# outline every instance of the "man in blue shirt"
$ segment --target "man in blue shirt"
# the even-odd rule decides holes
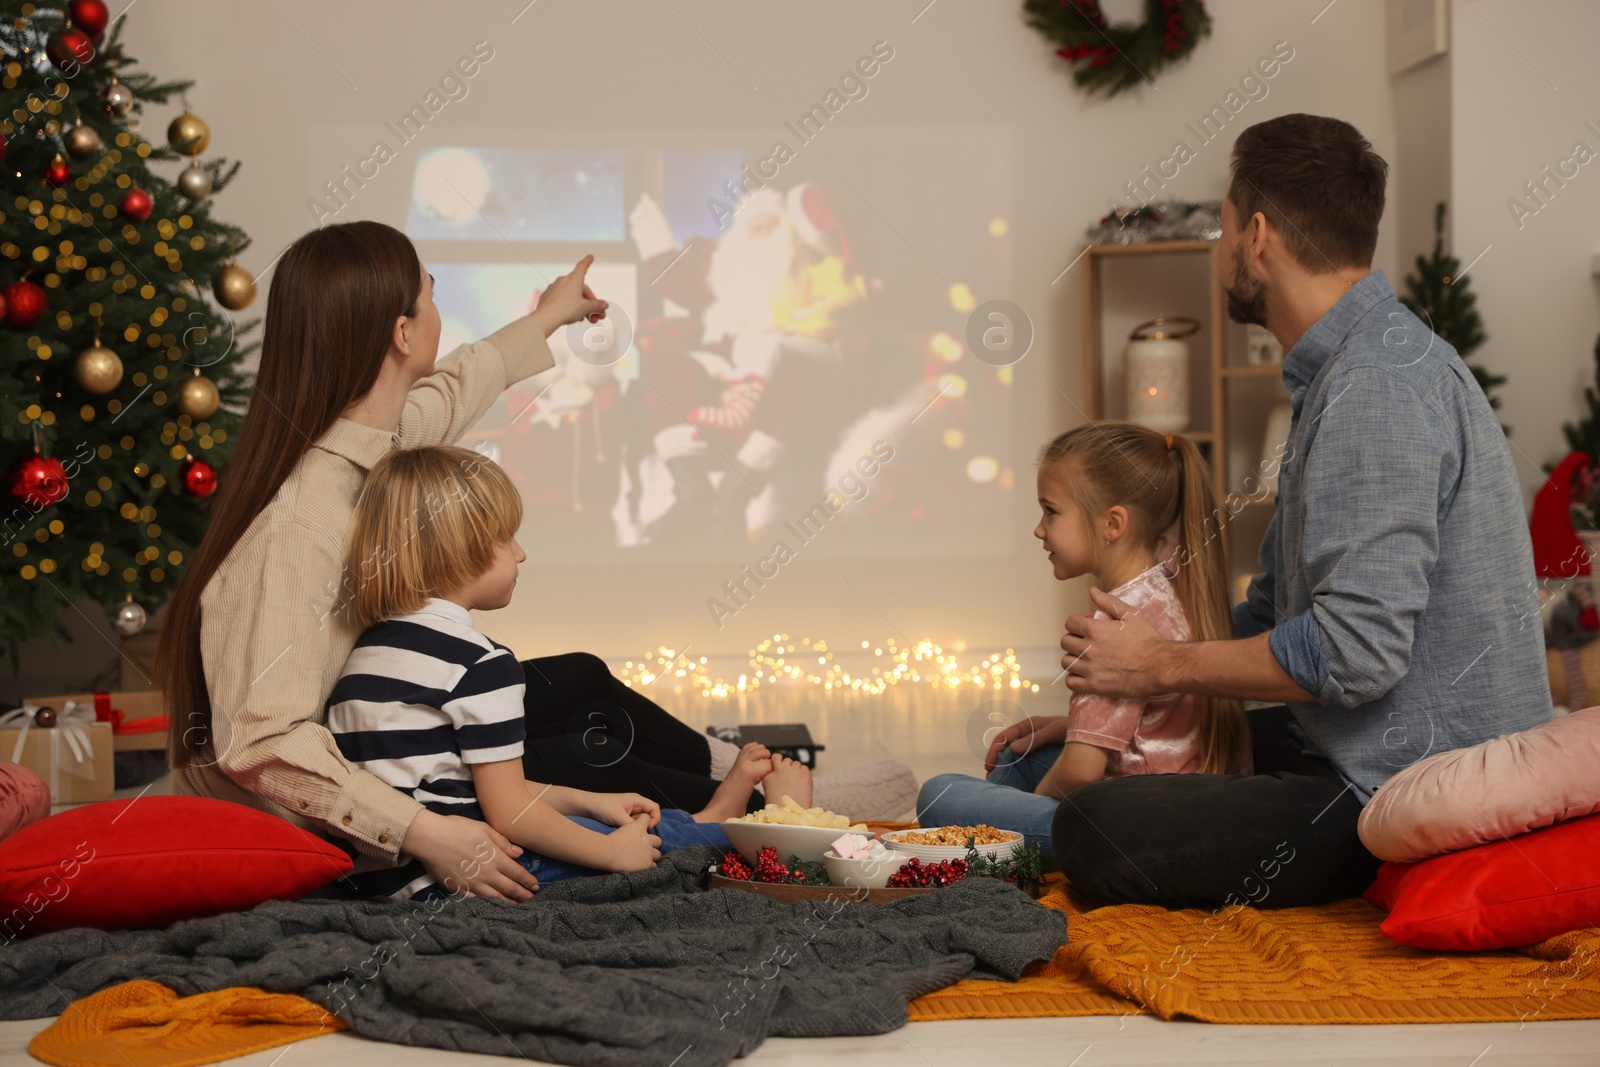
[[[1103,899],[1187,906],[1225,902],[1274,907],[1318,903],[1363,893],[1379,865],[1356,837],[1360,808],[1389,776],[1425,756],[1533,727],[1552,714],[1529,536],[1510,450],[1489,403],[1456,352],[1398,301],[1384,273],[1370,268],[1384,202],[1386,164],[1350,124],[1319,116],[1289,115],[1252,126],[1236,142],[1218,255],[1232,319],[1266,326],[1282,343],[1294,418],[1279,470],[1279,493],[1246,602],[1234,608],[1235,640],[1170,644],[1113,597],[1094,589],[1092,599],[1112,619],[1072,616],[1062,645],[1073,691],[1126,697],[1180,691],[1287,703],[1251,711],[1255,776],[1171,775],[1113,779],[1082,787],[1064,800],[1051,827],[1054,856],[1076,888]]]

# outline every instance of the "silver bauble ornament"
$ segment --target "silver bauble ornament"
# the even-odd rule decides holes
[[[142,632],[147,623],[147,615],[145,609],[129,597],[117,610],[112,620],[113,629],[122,636],[130,637]]]
[[[125,85],[117,80],[113,73],[111,81],[102,94],[102,101],[109,113],[118,117],[126,117],[134,106],[135,101],[132,91]]]
[[[191,202],[197,203],[207,198],[211,193],[213,186],[212,174],[196,160],[180,173],[177,180],[177,187],[182,195]]]
[[[65,146],[69,155],[76,159],[82,160],[92,158],[101,151],[102,143],[100,136],[94,128],[84,125],[79,121],[69,128],[64,137]]]

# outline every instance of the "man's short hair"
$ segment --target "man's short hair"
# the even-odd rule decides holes
[[[1229,197],[1242,227],[1258,210],[1279,230],[1288,253],[1311,274],[1324,274],[1345,266],[1370,267],[1375,250],[1379,223],[1384,207],[1387,164],[1353,126],[1341,120],[1308,114],[1289,114],[1250,126],[1239,135],[1233,149]]]

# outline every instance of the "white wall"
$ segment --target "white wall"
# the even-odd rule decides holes
[[[312,222],[305,201],[371,142],[317,146],[308,131],[331,123],[373,131],[422,96],[479,39],[496,50],[465,100],[450,104],[375,182],[406,184],[418,145],[449,143],[466,128],[530,126],[585,135],[611,128],[774,128],[809,104],[877,39],[892,41],[897,55],[846,119],[853,130],[955,124],[984,126],[1012,175],[1012,292],[999,294],[1029,309],[1039,331],[1034,350],[1016,369],[1014,536],[1010,553],[987,559],[925,560],[908,545],[904,561],[845,563],[798,561],[720,634],[710,626],[703,602],[728,574],[728,565],[686,566],[642,576],[638,570],[564,572],[538,567],[537,532],[523,538],[531,553],[515,605],[493,616],[498,635],[526,654],[581,648],[616,657],[693,641],[698,652],[742,652],[760,635],[781,631],[843,642],[905,634],[978,648],[1052,646],[1081,594],[1052,582],[1029,533],[1037,517],[1031,490],[1034,453],[1047,437],[1080,421],[1079,297],[1077,268],[1052,285],[1124,182],[1170,154],[1186,125],[1214,106],[1280,40],[1295,56],[1219,138],[1185,166],[1167,193],[1187,200],[1221,196],[1234,129],[1294,110],[1336,115],[1355,124],[1391,162],[1397,161],[1396,112],[1384,56],[1384,6],[1376,1],[1224,0],[1211,4],[1216,29],[1189,61],[1159,74],[1157,83],[1109,101],[1081,94],[1045,40],[1023,23],[1019,3],[905,0],[867,5],[832,0],[802,5],[748,5],[729,2],[541,2],[332,4],[300,0],[251,5],[145,0],[128,14],[127,45],[145,68],[163,78],[195,78],[189,104],[212,126],[212,151],[243,160],[244,168],[215,210],[255,236],[242,264],[259,272]],[[1554,105],[1579,106],[1582,84],[1552,94],[1530,77],[1513,86],[1527,102],[1500,112],[1548,109],[1511,131],[1529,139],[1520,169],[1550,158],[1577,132],[1578,117],[1556,120]],[[1598,176],[1534,230],[1587,256],[1593,241],[1573,236]],[[1543,398],[1515,369],[1509,416],[1529,444],[1542,439],[1531,410]],[[1475,238],[1504,239],[1506,255],[1479,264],[1482,289],[1540,247],[1469,230]],[[1485,298],[1496,358],[1507,360],[1521,320]],[[1500,228],[1510,174],[1461,202]],[[938,158],[928,158],[917,197],[961,198],[962,189],[943,185]],[[1398,283],[1393,210],[1380,235],[1377,263]],[[1455,151],[1496,154],[1464,110]],[[1583,41],[1565,33],[1553,44],[1574,61],[1552,64],[1561,78],[1576,79]],[[1560,342],[1542,333],[1553,361],[1594,330],[1588,324]],[[1135,0],[1108,0],[1114,20],[1143,10]],[[147,115],[145,132],[159,136],[171,115]],[[939,232],[907,234],[918,244],[939,245]],[[361,199],[341,219],[361,216]]]
[[[1451,154],[1454,250],[1464,264],[1489,249],[1469,272],[1489,339],[1473,359],[1510,380],[1502,389],[1501,421],[1512,428],[1511,444],[1525,488],[1531,492],[1544,480],[1540,465],[1566,454],[1560,424],[1580,417],[1582,387],[1593,382],[1592,352],[1600,326],[1600,306],[1590,261],[1600,250],[1600,161],[1567,167],[1578,172],[1561,187],[1549,183],[1542,207],[1522,188],[1571,156],[1578,140],[1599,155],[1600,129],[1600,69],[1592,53],[1600,35],[1600,5],[1577,0],[1539,4],[1537,20],[1527,18],[1530,6],[1508,0],[1455,0],[1453,7]],[[1517,221],[1507,204],[1514,197],[1538,212]]]

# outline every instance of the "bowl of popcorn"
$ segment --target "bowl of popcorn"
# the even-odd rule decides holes
[[[1013,831],[1000,829],[984,824],[969,826],[955,825],[888,832],[882,835],[883,844],[906,860],[913,856],[925,862],[968,857],[967,843],[969,838],[979,854],[994,858],[1009,856],[1014,848],[1023,843],[1023,834]]]
[[[731,844],[751,865],[755,863],[762,847],[772,846],[780,859],[787,862],[791,856],[808,862],[823,862],[825,854],[844,831],[866,833],[865,823],[852,823],[848,817],[817,807],[806,808],[786,794],[778,804],[769,804],[761,810],[719,824]]]
[[[830,884],[837,886],[868,889],[886,888],[890,878],[905,862],[905,857],[886,848],[881,841],[870,839],[862,834],[848,833],[837,838],[823,857]]]

